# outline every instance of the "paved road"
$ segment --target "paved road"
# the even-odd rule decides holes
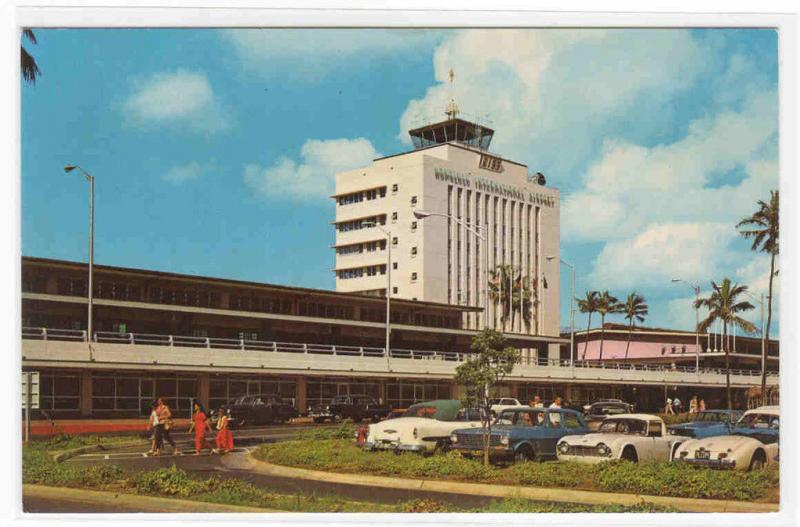
[[[247,465],[242,461],[257,444],[284,440],[290,437],[299,429],[331,425],[290,425],[255,429],[243,429],[235,432],[236,450],[224,456],[204,454],[196,457],[188,437],[175,436],[179,446],[185,453],[175,456],[167,454],[159,457],[145,456],[146,447],[131,447],[81,455],[70,459],[66,463],[82,465],[94,465],[98,463],[112,463],[125,469],[145,470],[174,465],[198,476],[216,475],[223,478],[234,478],[249,482],[261,488],[284,494],[301,493],[323,495],[333,494],[347,499],[383,503],[395,503],[415,498],[431,498],[465,507],[478,507],[492,501],[490,498],[400,489],[388,489],[269,476],[238,467]]]

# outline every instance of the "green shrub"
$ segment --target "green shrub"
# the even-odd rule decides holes
[[[342,422],[338,427],[322,428],[323,427],[307,429],[298,431],[294,434],[294,439],[299,440],[318,440],[341,439],[346,439],[353,440],[358,427],[351,422]]]
[[[166,495],[186,497],[213,490],[218,486],[219,480],[214,477],[204,480],[193,479],[183,470],[173,465],[168,468],[161,468],[153,471],[143,472],[136,475],[132,481],[133,485],[138,491],[149,494]]]

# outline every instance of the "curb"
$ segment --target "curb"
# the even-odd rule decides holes
[[[70,488],[28,484],[23,484],[23,505],[25,497],[53,498],[61,500],[85,504],[114,505],[140,508],[141,512],[168,513],[266,513],[283,512],[278,510],[236,505],[230,505],[180,499],[156,497],[144,495]]]
[[[643,502],[675,508],[680,512],[708,512],[757,513],[778,512],[781,505],[772,503],[759,503],[729,500],[705,499],[603,492],[557,488],[526,487],[522,486],[472,483],[436,480],[424,480],[319,471],[276,465],[256,459],[251,453],[250,457],[255,463],[253,469],[259,472],[276,476],[325,482],[374,487],[424,491],[502,498],[523,498],[532,500],[589,505],[637,505]]]
[[[149,443],[141,439],[136,441],[132,441],[107,444],[100,443],[95,445],[90,445],[51,454],[56,462],[62,462],[79,455],[92,452],[100,451],[117,448],[128,448],[133,446],[146,445]]]

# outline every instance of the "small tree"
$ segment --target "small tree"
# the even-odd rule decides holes
[[[480,408],[482,421],[484,465],[489,466],[489,451],[492,421],[490,400],[495,386],[513,371],[514,366],[522,360],[520,352],[507,344],[505,337],[499,332],[486,328],[472,339],[471,348],[472,352],[467,360],[456,368],[455,381],[465,388],[465,401],[467,405]]]

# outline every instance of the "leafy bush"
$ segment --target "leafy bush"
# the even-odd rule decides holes
[[[691,414],[687,413],[673,414],[658,414],[662,419],[667,426],[677,424],[688,422],[692,420],[693,414]]]
[[[348,439],[352,440],[355,436],[357,428],[352,422],[344,422],[335,428],[314,428],[297,431],[293,437],[298,440],[317,440],[340,439]]]
[[[608,512],[675,512],[674,508],[661,506],[649,503],[643,501],[632,506],[622,505],[586,505],[552,502],[541,502],[518,498],[509,498],[495,501],[474,512],[515,513],[531,513],[535,512],[550,513],[566,513],[589,512],[599,513]]]
[[[187,497],[193,495],[211,491],[217,487],[219,480],[214,477],[203,480],[192,478],[183,470],[173,465],[168,468],[161,468],[153,471],[143,472],[136,475],[132,482],[134,487],[141,492],[151,494]]]

